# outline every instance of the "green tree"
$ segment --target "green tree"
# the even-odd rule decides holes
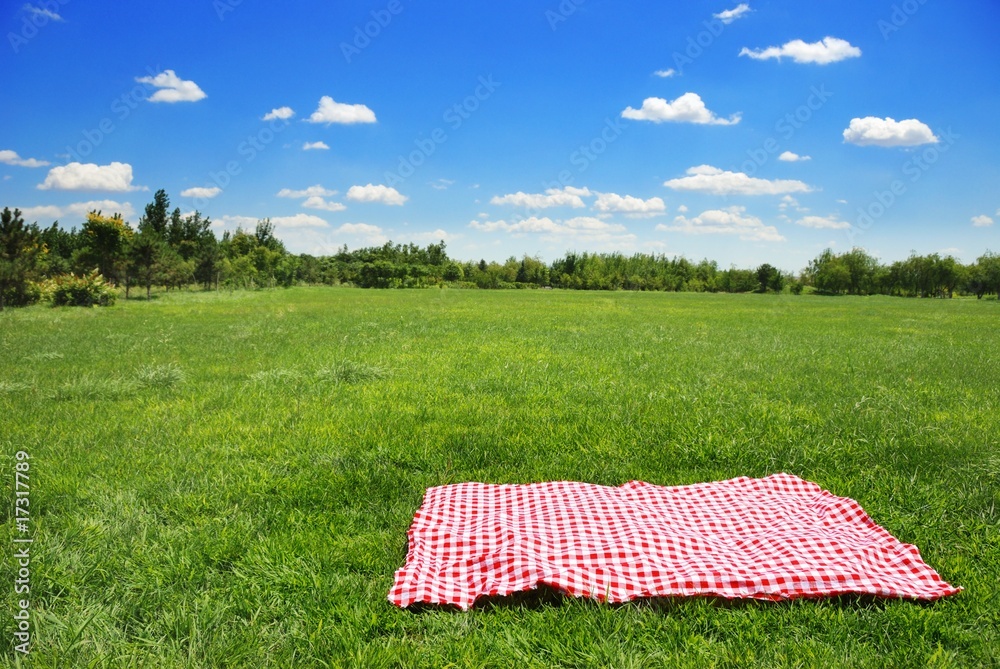
[[[159,256],[155,269],[157,279],[167,288],[181,288],[190,284],[194,279],[194,262],[183,259],[177,251],[168,245]]]
[[[135,276],[138,282],[146,287],[146,297],[150,300],[151,292],[151,286],[158,281],[158,273],[160,260],[164,253],[164,240],[150,227],[143,228],[133,237],[129,250],[129,260],[131,267],[131,274]]]
[[[0,216],[0,312],[4,309],[6,303],[21,305],[30,301],[27,292],[28,283],[33,276],[38,258],[44,253],[37,236],[24,222],[20,210],[16,209],[12,212],[6,206]]]
[[[520,262],[515,277],[516,282],[544,286],[549,284],[550,269],[538,258],[525,255]]]
[[[183,219],[179,208],[175,208],[170,215],[164,237],[170,247],[171,247],[184,257],[184,255],[181,251],[181,244],[184,238]]]
[[[953,294],[956,289],[964,279],[965,275],[965,267],[958,262],[953,256],[947,256],[938,260],[936,270],[942,296],[946,294],[948,298],[952,298]]]
[[[195,266],[194,275],[196,280],[203,284],[206,289],[211,289],[213,282],[217,285],[220,272],[219,264],[221,260],[221,255],[219,242],[211,230],[207,229],[198,236],[198,244],[195,259]]]
[[[210,219],[202,216],[200,212],[196,211],[182,219],[178,216],[176,226],[172,221],[169,242],[185,260],[190,260],[198,256],[209,236],[214,237],[210,229],[211,223]]]
[[[285,248],[281,241],[276,238],[274,234],[274,225],[268,217],[257,222],[254,234],[257,246],[262,247],[274,252],[285,253]]]
[[[465,272],[462,265],[456,262],[450,261],[445,267],[443,275],[444,280],[453,282],[462,281],[465,277]]]
[[[829,249],[825,249],[820,255],[811,262],[805,273],[809,278],[814,286],[821,292],[831,294],[840,294],[850,289],[852,280],[850,270],[841,257],[837,256]]]
[[[66,274],[72,272],[72,263],[74,255],[78,250],[82,240],[76,230],[66,231],[59,226],[58,222],[54,222],[50,227],[42,229],[38,233],[40,241],[46,251],[43,260],[41,270],[42,274],[49,277]]]
[[[759,286],[756,270],[745,270],[733,267],[721,273],[723,278],[722,282],[724,290],[731,293],[744,293],[756,291]]]
[[[140,220],[138,228],[141,230],[149,229],[156,233],[162,239],[166,238],[169,221],[169,210],[170,202],[169,198],[164,190],[160,189],[155,193],[153,202],[146,205],[144,215]]]
[[[769,290],[773,290],[778,293],[783,285],[780,270],[767,263],[766,263],[759,266],[756,271],[756,275],[759,286],[759,292],[764,293]]]
[[[1000,254],[988,251],[984,255],[977,259],[978,270],[985,285],[985,292],[991,292],[996,294],[1000,300]]]
[[[976,295],[977,299],[982,299],[983,295],[987,293],[990,287],[986,268],[983,266],[981,257],[976,263],[968,267],[966,272],[964,289],[968,292]]]
[[[446,251],[446,243],[442,240],[437,244],[429,244],[426,250],[427,261],[430,265],[437,266],[443,265],[449,260]]]
[[[132,229],[119,213],[109,217],[104,216],[98,211],[89,213],[81,231],[83,246],[79,254],[79,261],[87,267],[92,268],[96,267],[98,271],[105,279],[116,283],[122,279],[127,269],[127,255],[129,242],[133,234]]]
[[[848,284],[847,289],[848,293],[856,295],[868,294],[873,291],[875,274],[879,264],[877,259],[866,253],[863,249],[856,247],[849,252],[844,254],[837,259],[848,271]]]

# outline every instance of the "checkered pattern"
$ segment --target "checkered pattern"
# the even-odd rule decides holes
[[[897,598],[934,599],[959,592],[921,560],[917,547],[902,543],[873,522],[854,500],[835,496],[812,483],[784,473],[760,479],[742,478],[670,488],[634,481],[617,488],[573,482],[553,482],[525,485],[456,484],[429,488],[409,530],[409,551],[404,566],[396,572],[389,600],[402,608],[415,603],[450,604],[467,610],[480,597],[505,595],[546,584],[570,595],[615,603],[643,597],[709,595],[770,600],[855,593]]]

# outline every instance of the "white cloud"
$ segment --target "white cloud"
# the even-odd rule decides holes
[[[806,216],[796,221],[795,224],[805,227],[816,229],[848,229],[851,227],[850,223],[839,220],[834,214],[826,217],[814,216]]]
[[[234,228],[241,228],[244,230],[254,230],[259,219],[254,217],[244,216],[239,216],[225,215],[213,220],[213,225],[217,227]]]
[[[22,159],[14,150],[0,150],[0,163],[16,166],[34,168],[48,166],[50,162],[39,160],[32,158]]]
[[[979,215],[972,218],[971,220],[974,227],[988,227],[994,225],[994,220],[990,217],[986,215]],[[998,215],[1000,215],[1000,211],[998,211]]]
[[[135,215],[135,211],[131,203],[105,199],[103,200],[94,200],[67,205],[64,209],[68,212],[83,218],[92,211],[100,211],[107,215],[118,213],[127,219]]]
[[[544,194],[519,192],[500,196],[494,196],[489,202],[494,205],[509,205],[531,209],[542,209],[560,206],[567,206],[573,208],[581,208],[585,206],[581,196],[590,196],[591,192],[586,188],[566,187],[562,189],[547,189]]]
[[[194,102],[208,97],[195,82],[180,79],[173,70],[168,69],[152,77],[137,77],[136,82],[150,85],[158,89],[148,100],[152,102],[164,102],[168,103],[183,102]]]
[[[594,217],[576,217],[563,221],[554,220],[548,217],[538,217],[532,216],[509,224],[506,220],[489,221],[471,221],[467,227],[486,232],[492,232],[501,231],[516,234],[560,233],[570,235],[588,235],[596,233],[624,232],[626,228],[617,224],[611,224]]]
[[[429,184],[433,189],[438,190],[447,190],[450,186],[455,184],[455,181],[442,178],[440,178],[435,181]]]
[[[654,75],[661,78],[669,78],[674,77],[677,73],[674,68],[670,68],[665,70],[658,70],[654,72]]]
[[[22,213],[25,220],[33,222],[47,222],[59,219],[70,218],[77,220],[82,220],[92,211],[100,211],[107,215],[118,213],[127,219],[135,215],[134,206],[128,202],[120,202],[106,199],[74,203],[62,207],[49,205],[22,208]]]
[[[114,162],[107,165],[83,164],[76,162],[72,162],[64,166],[53,167],[49,172],[44,182],[36,187],[41,190],[98,190],[118,192],[125,192],[146,189],[132,184],[133,177],[131,164]]]
[[[268,121],[273,120],[286,120],[292,118],[295,114],[294,110],[286,105],[282,107],[273,109],[262,117],[262,120]]]
[[[797,63],[811,63],[823,65],[861,56],[861,50],[844,40],[828,36],[817,42],[807,43],[800,39],[792,40],[779,47],[772,46],[762,50],[751,50],[745,47],[740,51],[739,56],[747,56],[755,60],[778,59],[785,57],[790,57]]]
[[[345,223],[335,231],[347,234],[363,234],[367,235],[380,234],[384,231],[380,227],[368,224],[360,223]]]
[[[333,234],[338,235],[347,235],[355,238],[354,241],[360,245],[365,246],[381,245],[389,241],[382,228],[374,225],[362,223],[345,223],[335,230]]]
[[[302,207],[307,208],[335,212],[344,211],[346,206],[338,202],[328,202],[319,196],[311,196],[302,203]]]
[[[663,213],[667,210],[664,201],[657,196],[646,200],[628,195],[623,196],[613,193],[600,193],[593,206],[593,210],[605,213],[622,213],[632,217],[655,216]]]
[[[719,13],[713,14],[713,17],[719,19],[722,23],[727,25],[742,17],[746,14],[751,11],[748,3],[741,3],[732,9],[723,11]]]
[[[292,216],[278,217],[273,217],[270,219],[276,228],[311,228],[328,227],[328,223],[323,219],[314,215],[300,213]]]
[[[539,240],[555,245],[564,245],[568,243],[577,243],[591,245],[598,245],[604,248],[634,248],[636,241],[636,236],[628,232],[624,226],[606,222],[594,217],[576,217],[565,220],[554,220],[548,217],[531,217],[510,222],[503,220],[471,221],[467,227],[486,233],[502,232],[516,236],[529,235],[537,235]]]
[[[302,213],[291,216],[269,217],[270,221],[277,230],[309,230],[329,227],[328,222],[318,216]],[[241,228],[245,231],[254,231],[258,222],[264,217],[257,217],[225,215],[213,220],[213,225],[230,229]]]
[[[392,206],[402,206],[409,198],[402,195],[394,188],[381,185],[374,185],[370,183],[364,186],[352,186],[348,191],[346,195],[347,199],[358,202],[373,203],[380,203]]]
[[[870,116],[863,118],[855,118],[851,120],[849,128],[842,132],[845,142],[863,146],[896,147],[904,147],[935,143],[940,142],[928,126],[916,119],[910,119],[897,122],[893,119],[888,117],[884,119]]]
[[[41,17],[45,19],[60,22],[65,22],[62,16],[48,8],[35,7],[29,3],[24,5],[23,9],[34,16]]]
[[[797,199],[790,195],[783,195],[779,204],[779,210],[783,212],[791,208],[800,213],[804,213],[809,211],[809,209],[802,207]]]
[[[717,195],[774,195],[798,192],[811,192],[813,189],[802,181],[794,180],[768,180],[749,176],[741,172],[726,171],[706,165],[689,168],[686,172],[687,176],[666,181],[664,185],[674,190],[702,192]]]
[[[316,142],[307,142],[302,146],[303,150],[329,150],[330,147],[323,141],[318,141]]]
[[[370,123],[376,123],[376,118],[374,112],[364,104],[352,104],[336,103],[331,96],[323,96],[320,100],[318,108],[307,120],[312,123],[339,124]]]
[[[621,117],[633,120],[643,120],[657,123],[664,122],[681,122],[710,125],[734,125],[740,122],[742,115],[738,113],[731,115],[728,119],[720,118],[708,109],[698,94],[689,92],[682,95],[673,101],[669,102],[662,98],[654,97],[646,98],[643,102],[641,109],[635,109],[629,106],[621,113]]]
[[[596,232],[623,232],[627,229],[620,224],[610,223],[595,217],[590,217],[582,216],[568,219],[562,222],[566,227],[572,230],[580,232],[584,234],[590,234]]]
[[[277,193],[277,197],[299,199],[297,198],[318,197],[329,197],[335,195],[337,191],[327,189],[318,184],[302,190],[295,190],[284,188]]]
[[[192,187],[180,192],[182,197],[189,197],[203,199],[210,199],[215,197],[221,193],[222,189],[218,187]]]
[[[54,221],[62,217],[63,212],[61,208],[53,205],[42,205],[44,206],[26,207],[19,207],[23,218],[27,222],[39,222]]]
[[[799,162],[812,160],[810,156],[806,156],[800,155],[790,151],[785,151],[778,156],[779,161],[792,162]]]
[[[677,215],[672,225],[661,224],[655,227],[658,231],[681,232],[687,234],[707,234],[734,235],[745,241],[784,241],[785,239],[774,226],[765,226],[760,219],[745,213],[745,208],[739,205],[720,210],[708,210],[693,218]]]
[[[461,239],[462,235],[455,234],[439,228],[432,231],[414,233],[408,236],[412,241],[431,243],[435,243],[443,240],[447,242]]]
[[[502,220],[493,221],[489,220],[485,220],[481,221],[477,220],[473,220],[468,225],[468,227],[485,232],[508,231],[509,229],[509,225],[506,221]]]
[[[685,205],[680,205],[678,208],[678,212],[683,213],[685,213],[689,211],[688,207]]]

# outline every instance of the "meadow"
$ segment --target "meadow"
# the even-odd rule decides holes
[[[381,291],[341,288],[297,288],[258,292],[175,292],[95,309],[32,307],[0,313],[0,471],[4,481],[1,666],[62,667],[310,667],[995,666],[1000,664],[1000,453],[1000,305],[995,301],[754,295],[441,290]],[[965,592],[933,604],[848,598],[784,603],[722,603],[707,599],[642,602],[615,607],[549,596],[514,598],[465,613],[437,609],[399,610],[385,600],[395,571],[404,562],[407,528],[427,486],[464,481],[516,483],[568,479],[616,486],[634,479],[673,485],[783,472],[795,474],[857,501],[897,538],[918,545],[925,561]],[[15,452],[31,455],[31,617],[35,637],[27,659],[14,651],[17,564],[13,563]]]

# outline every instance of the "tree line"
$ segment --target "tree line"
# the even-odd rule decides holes
[[[197,212],[184,216],[178,207],[171,210],[169,196],[161,189],[146,207],[135,228],[118,214],[89,213],[80,229],[65,230],[56,222],[47,228],[25,223],[19,211],[5,208],[0,217],[0,307],[25,305],[48,297],[55,303],[107,303],[114,300],[113,285],[129,299],[137,289],[149,298],[154,286],[170,290],[198,284],[205,289],[248,289],[303,284],[350,285],[368,288],[417,288],[442,285],[486,289],[527,288],[715,292],[801,292],[806,289],[824,294],[885,295],[924,297],[1000,294],[1000,255],[987,252],[967,266],[950,256],[912,254],[908,259],[885,265],[859,247],[838,255],[827,248],[797,275],[787,274],[767,263],[755,268],[721,268],[713,261],[692,262],[683,257],[649,254],[571,252],[549,264],[530,256],[508,258],[504,263],[450,259],[443,241],[425,246],[391,243],[349,251],[346,245],[330,256],[292,255],[276,237],[270,219],[259,220],[253,230],[227,231],[217,238],[210,220]]]
[[[290,286],[299,281],[297,257],[289,254],[274,234],[274,226],[266,219],[258,222],[254,231],[225,231],[220,240],[211,227],[211,220],[197,212],[183,216],[179,208],[170,209],[169,196],[161,189],[146,207],[135,229],[119,214],[107,216],[100,211],[90,211],[80,229],[65,230],[57,221],[47,228],[25,223],[19,211],[5,208],[0,216],[0,309],[7,305],[18,306],[38,301],[46,292],[66,282],[66,276],[87,277],[119,287],[127,300],[136,289],[144,290],[148,299],[154,286],[171,290],[197,284],[206,289],[228,287]]]

